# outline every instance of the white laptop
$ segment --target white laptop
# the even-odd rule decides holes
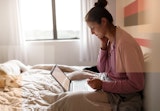
[[[69,91],[73,92],[80,91],[95,91],[95,89],[93,89],[88,85],[87,80],[88,79],[77,81],[71,81],[63,71],[56,65],[52,67],[51,73],[52,77],[56,80],[63,89],[65,91]]]

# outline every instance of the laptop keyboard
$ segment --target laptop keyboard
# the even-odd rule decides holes
[[[74,91],[72,92],[79,91],[95,91],[95,89],[92,89],[88,84],[86,79],[78,81],[72,81],[71,83],[71,87],[70,91]],[[108,79],[104,73],[95,73],[98,78],[102,80],[108,80]]]
[[[83,80],[79,81],[72,81],[72,86],[73,84],[72,88],[74,88],[72,90],[73,92],[78,91],[89,91],[93,90],[91,91],[95,90],[93,89],[88,85],[86,80]]]

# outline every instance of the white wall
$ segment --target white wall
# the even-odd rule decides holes
[[[108,3],[107,8],[112,15],[112,16],[114,20],[114,24],[116,24],[116,0],[108,0]]]
[[[8,49],[9,43],[10,33],[9,33],[11,29],[10,28],[10,24],[9,17],[10,17],[8,13],[9,13],[9,4],[8,6],[7,1],[1,0],[0,1],[0,62],[5,62],[3,61],[7,60],[8,52],[6,49]]]
[[[28,64],[34,65],[35,64],[40,64],[44,63],[49,64],[55,63],[58,64],[75,65],[94,65],[96,64],[96,60],[95,62],[90,62],[80,61],[80,40],[57,40],[55,41],[51,41],[27,42],[27,48]]]

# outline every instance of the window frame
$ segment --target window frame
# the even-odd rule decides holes
[[[53,23],[52,21],[53,25],[53,40],[57,40],[58,39],[57,34],[57,30],[56,17],[56,10],[55,6],[56,8],[55,1],[56,0],[51,0],[52,4],[52,19]]]
[[[56,2],[55,4],[56,0],[51,0],[52,14],[52,23],[53,31],[52,29],[53,35],[54,36],[50,39],[29,39],[25,38],[25,41],[42,41],[55,40],[76,40],[80,39],[80,36],[78,37],[62,38],[58,38],[57,29],[56,13]],[[80,32],[81,34],[81,29]]]

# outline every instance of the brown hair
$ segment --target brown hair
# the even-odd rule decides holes
[[[94,7],[91,9],[90,10],[86,15],[85,18],[86,22],[90,21],[91,22],[98,22],[96,23],[101,24],[101,19],[102,17],[106,18],[109,22],[109,23],[113,24],[113,18],[109,11],[106,9],[105,10],[106,5],[107,7],[108,1],[104,0],[98,0],[98,2],[96,2]]]

